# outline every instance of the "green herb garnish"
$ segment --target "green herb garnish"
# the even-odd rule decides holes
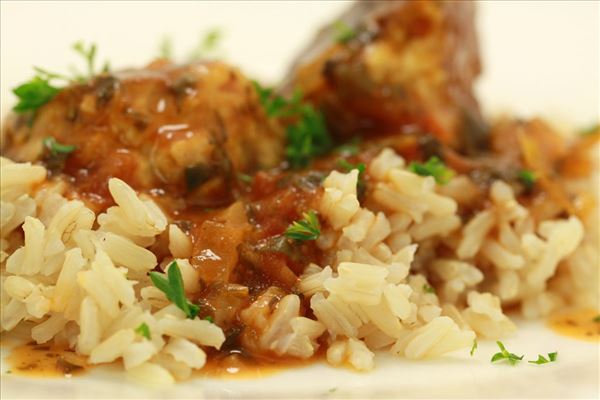
[[[250,175],[242,173],[238,173],[237,175],[239,180],[245,183],[250,184],[253,182],[253,177]]]
[[[172,38],[168,36],[164,36],[161,41],[159,45],[159,57],[165,59],[172,59],[173,57],[173,43]]]
[[[150,272],[150,277],[154,285],[165,294],[167,298],[185,313],[188,318],[192,319],[196,317],[199,311],[199,307],[193,303],[189,302],[185,296],[183,280],[182,277],[181,272],[176,261],[173,261],[168,268],[167,275],[154,271]]]
[[[57,94],[60,92],[61,88],[52,85],[51,81],[53,78],[46,75],[38,74],[29,81],[18,86],[11,91],[18,97],[18,103],[13,108],[14,112],[21,113],[29,111],[34,111],[48,102]]]
[[[209,322],[214,324],[214,319],[213,317],[209,315],[210,316],[205,316],[203,319],[208,321]]]
[[[327,130],[323,115],[310,104],[302,101],[302,93],[298,90],[288,99],[276,94],[273,89],[262,87],[257,81],[252,82],[267,116],[271,118],[286,118],[287,127],[286,134],[287,138],[286,155],[291,168],[299,168],[306,167],[314,157],[324,154],[332,147],[332,141]]]
[[[251,81],[259,97],[259,100],[264,109],[267,116],[271,118],[290,117],[298,114],[301,112],[302,104],[302,94],[300,90],[295,90],[291,97],[287,99],[275,93],[274,89],[261,86],[259,82],[255,81]]]
[[[433,156],[425,163],[411,162],[408,168],[411,172],[415,173],[422,176],[433,176],[438,184],[445,184],[449,182],[455,175],[454,171],[447,167],[437,156]]]
[[[331,147],[332,141],[327,130],[323,115],[311,105],[307,104],[303,104],[301,108],[296,122],[287,127],[287,142],[286,153],[288,161],[292,168],[299,168],[306,167],[312,159],[327,152]]]
[[[85,60],[86,64],[87,71],[85,74],[79,73],[75,73],[74,76],[75,80],[83,82],[91,78],[100,72],[107,72],[109,68],[107,61],[100,71],[96,71],[96,55],[97,47],[95,43],[91,43],[88,47],[81,41],[75,43],[72,47],[74,51],[78,54]]]
[[[346,23],[344,21],[338,20],[333,24],[334,36],[335,41],[342,44],[346,43],[352,39],[356,36],[356,31],[352,28]]]
[[[359,170],[359,174],[364,174],[366,167],[364,163],[353,164],[349,162],[345,159],[339,159],[337,163],[338,166],[343,169],[347,172],[349,172],[355,169]]]
[[[303,214],[303,219],[294,222],[286,229],[285,234],[286,237],[297,240],[316,240],[320,235],[320,224],[317,216],[315,212],[311,210]]]
[[[52,156],[56,156],[62,154],[68,154],[72,152],[76,149],[76,145],[70,145],[62,144],[56,141],[54,137],[49,136],[43,140],[43,144],[50,152]]]
[[[540,354],[539,356],[538,354],[538,359],[534,361],[535,360],[527,361],[530,363],[539,365],[548,363],[556,361],[557,357],[557,352],[552,352],[554,353],[548,353],[548,358],[545,357]]]
[[[71,77],[62,74],[54,73],[38,67],[34,67],[36,74],[32,79],[20,85],[13,89],[13,93],[17,96],[18,102],[13,108],[14,112],[21,113],[30,111],[34,112],[42,106],[47,103],[62,90],[64,85],[67,85],[72,82],[82,82],[92,77],[96,74],[95,63],[97,49],[95,44],[91,44],[87,48],[82,42],[78,42],[73,45],[73,49],[76,53],[84,58],[86,65],[87,73],[83,74],[75,71]],[[109,67],[106,62],[101,72],[107,72]],[[58,86],[52,82],[61,81],[63,86]]]
[[[429,293],[435,293],[435,288],[434,288],[428,284],[424,284],[422,288],[424,292]]]
[[[473,342],[470,352],[470,353],[471,358],[474,354],[478,346],[478,343],[476,339]]]
[[[223,33],[221,29],[217,28],[212,28],[205,33],[196,47],[190,54],[189,59],[191,61],[198,60],[215,56],[219,52],[219,47],[223,37]]]
[[[508,352],[502,342],[498,341],[496,342],[501,351],[493,355],[492,359],[491,357],[491,362],[495,362],[501,360],[507,360],[510,364],[514,366],[517,363],[522,360],[524,356],[523,355],[519,356],[516,355]]]
[[[149,340],[151,340],[151,335],[149,326],[144,322],[142,322],[135,330],[136,333],[145,338]]]
[[[519,180],[523,183],[528,190],[531,190],[534,186],[537,179],[535,172],[534,172],[530,170],[524,170],[526,169],[519,171],[518,176]]]
[[[579,131],[579,135],[581,136],[585,136],[592,135],[600,131],[600,124],[596,124],[588,127]]]
[[[593,322],[600,323],[600,315],[597,315],[597,316],[593,318]]]
[[[349,172],[355,169],[359,170],[359,174],[357,182],[357,188],[360,193],[364,193],[365,187],[366,189],[366,184],[364,178],[364,174],[366,170],[366,167],[364,163],[353,164],[349,162],[345,159],[339,159],[337,163],[338,166],[347,172]]]

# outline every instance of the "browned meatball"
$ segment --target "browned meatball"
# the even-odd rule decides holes
[[[472,83],[480,72],[480,66],[474,22],[474,5],[467,1],[401,1],[372,1],[358,2],[335,22],[322,30],[312,43],[295,62],[286,87],[300,87],[308,98],[322,108],[333,131],[340,136],[395,134],[414,130],[435,135],[441,142],[468,152],[485,142],[485,130],[477,103],[472,93]],[[341,22],[352,29],[347,34],[336,32],[336,25]]]
[[[236,69],[218,62],[208,62],[177,66],[160,60],[146,68],[99,76],[87,83],[69,86],[36,112],[31,124],[26,116],[11,119],[5,127],[2,154],[18,161],[42,160],[72,177],[78,193],[101,202],[107,193],[107,180],[112,176],[120,177],[139,190],[159,189],[171,196],[185,196],[189,204],[217,206],[229,203],[232,199],[231,182],[239,172],[247,173],[277,165],[283,156],[283,138],[279,128],[266,118],[251,82]],[[52,135],[59,143],[76,145],[76,149],[59,165],[53,165],[42,140]]]

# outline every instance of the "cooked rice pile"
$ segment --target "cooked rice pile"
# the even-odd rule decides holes
[[[489,205],[465,220],[457,213],[474,189],[468,177],[459,176],[442,188],[432,178],[409,173],[402,158],[386,148],[367,166],[372,185],[362,206],[357,197],[358,169],[345,174],[334,171],[324,180],[319,212],[324,226],[316,245],[326,253],[327,265],[308,265],[296,290],[307,299],[315,320],[302,315],[301,296],[270,287],[239,315],[244,323],[258,333],[253,346],[264,351],[303,358],[313,356],[321,343],[327,346],[327,361],[334,365],[348,364],[361,371],[374,368],[374,350],[383,350],[412,359],[431,358],[471,346],[475,337],[498,338],[512,333],[516,327],[502,311],[502,305],[519,304],[525,317],[543,316],[565,304],[597,307],[600,288],[596,221],[581,221],[576,217],[536,222],[527,209],[518,203],[510,186],[498,180],[489,189]],[[193,293],[198,287],[199,276],[190,264],[191,239],[168,219],[153,201],[134,192],[125,182],[111,178],[109,188],[116,205],[97,216],[79,200],[66,200],[60,193],[60,184],[47,182],[45,168],[1,159],[1,329],[10,331],[23,321],[32,321],[31,338],[40,344],[52,340],[70,345],[96,365],[120,359],[131,377],[160,384],[188,378],[193,370],[202,368],[207,357],[202,347],[220,348],[226,337],[218,326],[202,319],[189,319],[150,282],[147,273],[157,267],[157,258],[149,249],[161,234],[168,236],[171,258],[161,261],[162,270],[175,258],[183,275],[186,292]],[[152,333],[149,341],[135,330],[145,322]]]
[[[189,377],[193,369],[202,368],[207,358],[202,346],[219,348],[226,338],[221,329],[207,320],[187,319],[182,311],[168,302],[163,293],[154,288],[146,275],[157,265],[156,256],[147,249],[168,227],[165,215],[152,201],[139,196],[124,182],[114,178],[109,181],[110,192],[117,205],[96,217],[80,200],[67,200],[50,187],[40,187],[47,178],[44,167],[13,163],[2,158],[1,172],[1,251],[2,266],[1,329],[9,331],[23,321],[35,321],[35,326],[31,330],[31,338],[38,343],[53,341],[67,344],[89,358],[91,364],[109,363],[120,358],[125,368],[132,377],[156,384],[168,383]],[[189,239],[175,228],[170,226],[171,248],[177,249],[180,254],[190,247]],[[187,282],[193,282],[193,269],[185,259],[177,261]],[[151,332],[149,340],[134,330],[144,322]],[[92,231],[95,220],[100,227]],[[22,227],[23,235],[16,231]]]

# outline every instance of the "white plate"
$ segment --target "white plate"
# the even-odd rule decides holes
[[[472,358],[468,349],[454,353],[441,359],[428,361],[411,361],[383,354],[377,355],[375,372],[361,373],[345,369],[334,369],[320,362],[303,368],[282,370],[278,373],[252,379],[194,379],[163,390],[150,390],[131,383],[115,368],[96,368],[85,374],[68,379],[50,378],[34,380],[5,373],[7,366],[2,364],[2,382],[0,395],[1,399],[18,398],[201,398],[372,398],[376,397],[397,398],[598,398],[600,346],[596,343],[573,340],[554,333],[540,323],[516,320],[520,328],[516,335],[503,341],[509,350],[518,355],[525,354],[524,360],[536,360],[538,355],[558,350],[558,362],[542,365],[529,364],[525,361],[515,366],[490,363],[490,357],[499,350],[493,341],[481,341]]]
[[[104,2],[67,2],[1,2],[0,71],[2,109],[4,113],[14,102],[9,89],[31,76],[31,65],[62,71],[75,60],[68,46],[79,39],[98,42],[101,59],[110,58],[114,67],[145,64],[155,54],[162,34],[173,36],[177,54],[184,55],[204,30],[218,25],[225,32],[224,47],[228,60],[253,76],[273,81],[282,76],[290,59],[320,24],[330,20],[346,5],[341,2]],[[494,342],[482,342],[473,359],[464,351],[438,361],[413,362],[379,355],[375,372],[364,374],[317,364],[255,379],[198,379],[175,386],[165,391],[150,391],[131,384],[114,369],[99,368],[87,374],[69,379],[30,379],[6,374],[7,364],[2,360],[0,398],[139,398],[160,397],[197,398],[201,397],[252,398],[311,397],[336,398],[359,397],[489,397],[554,398],[558,397],[599,398],[599,344],[571,340],[554,334],[539,323],[519,321],[519,333],[505,342],[511,351],[535,360],[538,353],[559,352],[559,362],[540,366],[523,363],[519,366],[493,365],[488,361],[496,349]],[[506,110],[526,116],[540,114],[567,125],[585,125],[599,120],[599,7],[597,2],[496,2],[482,4],[478,23],[486,72],[477,89],[488,113]]]

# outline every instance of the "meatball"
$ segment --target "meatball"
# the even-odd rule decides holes
[[[5,127],[2,154],[17,161],[41,161],[71,178],[78,194],[100,201],[107,197],[107,180],[114,176],[125,180],[136,189],[185,197],[188,204],[212,207],[225,205],[233,201],[232,184],[238,173],[251,173],[259,169],[274,167],[282,161],[284,140],[281,129],[265,116],[252,84],[236,69],[218,62],[206,62],[177,66],[164,61],[157,61],[146,68],[101,75],[83,84],[74,84],[64,89],[32,116],[23,115],[9,119]],[[65,157],[57,157],[42,144],[47,137],[54,137],[57,143],[75,145],[77,149]]]

